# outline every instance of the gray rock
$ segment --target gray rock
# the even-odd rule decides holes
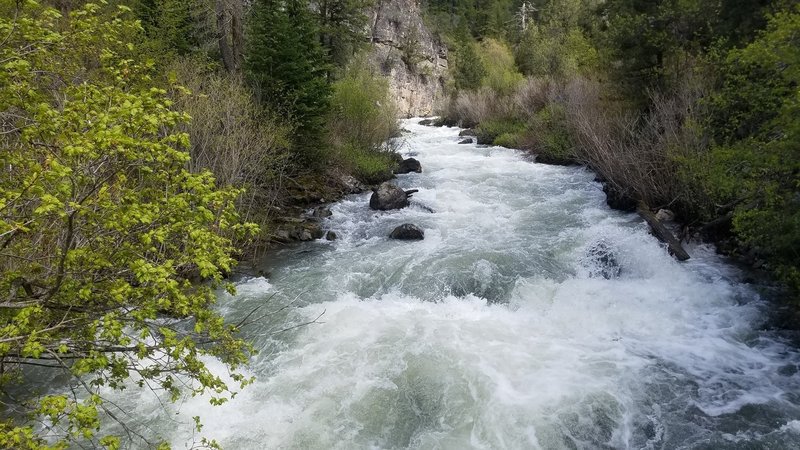
[[[475,136],[477,135],[474,129],[465,129],[461,131],[458,136],[460,137],[471,136]]]
[[[327,206],[320,206],[316,208],[312,211],[312,216],[316,218],[324,218],[332,216],[332,212],[330,210]]]
[[[346,193],[354,194],[358,194],[363,192],[367,189],[363,184],[354,177],[349,175],[344,175],[339,178],[341,185]]]
[[[409,205],[409,196],[417,191],[409,191],[407,192],[396,186],[387,182],[382,184],[376,189],[374,190],[369,202],[370,208],[376,210],[388,210],[404,208]]]
[[[292,238],[289,231],[285,229],[280,229],[276,230],[273,236],[273,240],[279,242],[283,243],[287,243],[291,241],[293,239]]]
[[[389,237],[393,239],[402,240],[420,240],[424,239],[424,230],[421,228],[413,224],[404,224],[395,228],[391,233]]]
[[[420,173],[422,172],[421,164],[417,159],[413,158],[409,158],[401,161],[393,173],[398,174],[405,174],[413,172]]]
[[[434,120],[432,119],[424,119],[419,122],[419,125],[426,126],[431,126],[434,124]]]
[[[473,142],[471,138],[467,139],[464,139],[457,143],[460,144],[472,144]]]
[[[328,231],[325,236],[326,240],[331,241],[333,241],[337,239],[338,237],[338,235],[333,231]]]
[[[290,233],[291,237],[295,240],[302,241],[310,241],[322,238],[325,234],[321,227],[318,223],[309,221],[310,222],[305,222],[301,225],[297,227]]]
[[[676,216],[675,213],[670,210],[666,209],[659,209],[657,213],[656,214],[656,219],[660,221],[661,222],[670,222],[674,221]]]

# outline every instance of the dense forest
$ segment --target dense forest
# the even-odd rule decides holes
[[[240,372],[254,349],[237,334],[248,323],[227,324],[214,308],[215,294],[239,261],[275,239],[286,211],[346,193],[342,180],[353,177],[367,186],[390,179],[398,159],[390,140],[400,132],[388,80],[369,62],[368,12],[377,0],[99,0],[1,0],[0,5],[0,281],[0,448],[65,448],[75,441],[115,449],[128,440],[164,447],[157,437],[137,435],[102,393],[130,385],[145,386],[176,401],[183,393],[212,393],[217,404],[230,397],[230,387],[206,367],[206,355],[221,359],[242,387],[253,381]],[[786,288],[786,298],[796,299],[800,290],[800,90],[800,7],[790,0],[535,0],[428,0],[422,2],[426,22],[448,47],[450,72],[439,124],[475,128],[479,142],[529,150],[543,163],[588,165],[605,184],[611,206],[634,211],[639,203],[676,212],[688,235],[714,239],[720,248],[772,273]],[[50,371],[65,374],[74,381],[70,394],[23,390],[29,378]],[[123,425],[123,434],[108,433],[100,427],[108,418]]]

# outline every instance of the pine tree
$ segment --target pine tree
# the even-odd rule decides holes
[[[328,109],[331,89],[326,77],[329,65],[319,39],[320,33],[316,22],[305,0],[260,0],[254,6],[249,25],[249,43],[246,67],[249,78],[256,86],[262,102],[286,115],[295,126],[294,150],[300,164],[319,166],[323,161],[322,149],[324,117]]]

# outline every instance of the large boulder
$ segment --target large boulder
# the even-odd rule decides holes
[[[409,205],[409,197],[418,190],[405,191],[393,184],[387,182],[382,184],[374,190],[369,202],[370,208],[376,210],[384,210],[400,209]]]
[[[403,240],[420,240],[424,239],[424,230],[416,225],[410,224],[404,224],[395,228],[390,234],[390,238],[394,239]]]
[[[405,174],[413,172],[420,173],[422,172],[421,164],[417,159],[413,158],[409,158],[403,160],[399,162],[398,166],[393,173],[398,174]]]

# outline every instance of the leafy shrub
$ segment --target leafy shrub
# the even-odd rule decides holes
[[[545,160],[566,162],[575,159],[576,154],[573,133],[569,126],[565,108],[562,104],[551,103],[534,114],[528,123],[523,138],[520,139],[520,145],[526,149],[533,151],[541,160]]]
[[[0,419],[0,448],[121,447],[120,436],[107,435],[104,420],[125,421],[125,414],[116,417],[104,396],[110,391],[145,384],[175,402],[186,391],[193,394],[212,393],[212,403],[223,403],[231,392],[229,386],[205,365],[205,358],[217,358],[231,370],[236,385],[245,386],[250,380],[236,370],[248,361],[251,346],[238,338],[237,328],[226,324],[214,307],[215,289],[234,265],[232,234],[250,234],[255,226],[242,222],[234,207],[239,189],[218,189],[210,172],[191,173],[187,170],[189,137],[176,127],[190,119],[184,112],[176,111],[163,86],[155,84],[152,64],[141,62],[133,44],[142,31],[138,22],[130,19],[128,8],[88,3],[65,17],[54,9],[29,2],[12,14],[0,14],[0,33],[5,37],[0,56],[5,65],[0,77],[0,166],[0,233],[4,257],[0,259],[0,290],[6,295],[0,310],[0,391],[6,396],[12,383],[23,383],[29,396],[16,403],[14,415]],[[48,380],[64,378],[63,393],[48,384],[41,397],[34,397],[38,387],[25,373],[30,365],[49,373]],[[193,284],[191,278],[203,278],[213,283]],[[141,446],[155,447],[158,442],[143,442]],[[127,436],[142,436],[133,430]]]
[[[800,125],[797,120],[800,114],[796,87],[800,81],[800,5],[770,17],[768,28],[748,46],[730,51],[723,65],[723,85],[710,101],[711,115],[709,128],[716,141],[709,154],[692,167],[720,203],[738,202],[732,223],[739,238],[760,251],[777,273],[795,289],[795,293],[800,293],[800,256],[798,252],[800,236]]]
[[[485,144],[493,144],[514,147],[520,135],[525,129],[525,124],[517,120],[494,119],[482,122],[477,128],[476,131],[478,143]]]
[[[397,110],[389,90],[388,80],[375,73],[363,58],[357,58],[347,68],[341,78],[334,83],[331,101],[331,110],[328,120],[328,131],[330,143],[333,148],[336,160],[368,183],[375,179],[380,178],[379,174],[391,174],[394,158],[387,141],[398,132]]]
[[[361,181],[368,184],[377,184],[388,180],[393,177],[393,169],[397,162],[396,153],[385,151],[369,151],[349,145],[339,149],[341,161],[352,174]]]
[[[496,93],[500,95],[510,94],[519,85],[523,82],[524,78],[522,74],[517,69],[513,54],[508,46],[504,42],[490,38],[484,40],[480,45],[480,58],[485,69],[486,73],[482,80],[481,84],[490,88]]]

